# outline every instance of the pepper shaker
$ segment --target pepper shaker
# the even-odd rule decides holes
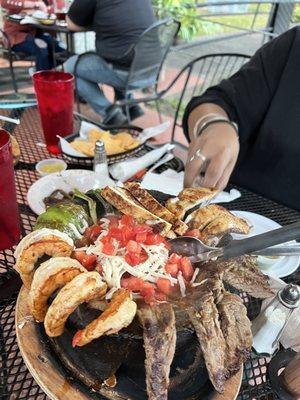
[[[104,144],[102,141],[98,140],[95,145],[94,156],[94,161],[93,168],[96,173],[100,174],[104,177],[108,177],[109,176],[108,169],[107,157],[105,149]]]

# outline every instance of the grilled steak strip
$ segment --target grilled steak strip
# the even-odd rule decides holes
[[[224,390],[224,386],[228,373],[225,366],[226,356],[226,346],[224,337],[221,329],[218,312],[215,302],[215,297],[219,297],[217,294],[218,290],[217,285],[221,286],[221,282],[217,280],[212,280],[200,286],[197,291],[198,299],[193,303],[195,292],[189,300],[189,303],[187,312],[196,332],[204,357],[210,380],[217,391],[222,393]]]
[[[222,333],[225,339],[226,349],[226,355],[225,364],[229,377],[236,373],[240,369],[242,364],[247,360],[250,354],[252,345],[252,339],[251,324],[247,316],[247,311],[241,299],[236,295],[226,292],[225,292],[221,301],[217,305],[220,317]]]
[[[143,328],[144,345],[146,356],[145,362],[147,391],[149,400],[167,400],[168,396],[169,376],[171,364],[174,356],[176,344],[176,338],[175,317],[173,309],[170,303],[163,303],[153,306],[144,305],[138,309],[138,316]]]
[[[201,271],[196,280],[198,282],[211,277],[218,277],[222,280],[240,291],[246,292],[253,297],[258,298],[266,298],[274,296],[274,292],[270,287],[268,281],[268,277],[259,271],[256,262],[256,257],[247,255],[226,261],[209,261],[201,266]]]

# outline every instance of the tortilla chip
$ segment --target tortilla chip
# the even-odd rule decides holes
[[[96,142],[98,140],[103,140],[103,137],[106,137],[108,133],[108,135],[110,135],[109,132],[104,131],[96,128],[93,128],[89,130],[88,135],[88,141]]]
[[[117,154],[123,152],[123,148],[122,144],[119,140],[113,139],[109,139],[111,140],[105,140],[104,143],[105,148],[107,155],[112,155]]]
[[[95,144],[94,142],[90,142],[78,140],[76,140],[70,143],[70,144],[74,150],[78,151],[90,157],[93,157],[94,153]]]

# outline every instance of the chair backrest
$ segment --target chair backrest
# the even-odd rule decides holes
[[[157,82],[162,65],[173,42],[180,28],[180,23],[171,19],[166,19],[155,23],[143,32],[132,49],[133,57],[130,68],[127,85],[128,90],[138,87],[146,87],[152,86]]]
[[[222,53],[220,54],[213,54],[202,56],[193,60],[184,67],[177,76],[176,82],[182,82],[182,89],[178,97],[173,126],[171,142],[174,141],[176,125],[182,127],[182,118],[185,108],[192,97],[201,95],[210,87],[218,84],[224,79],[228,78],[236,72],[250,59],[249,55],[230,53]]]
[[[9,50],[11,47],[9,39],[7,35],[4,31],[0,29],[0,47],[2,51],[5,50]]]

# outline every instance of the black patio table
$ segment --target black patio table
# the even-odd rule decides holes
[[[16,300],[20,286],[20,281],[12,268],[14,264],[13,248],[0,252],[0,400],[24,399],[29,400],[43,400],[48,398],[32,377],[25,365],[19,350],[16,338],[14,322]],[[21,148],[21,159],[15,170],[17,189],[17,197],[21,218],[21,226],[22,236],[31,232],[34,226],[36,216],[27,205],[26,196],[28,189],[38,178],[35,168],[35,163],[50,156],[46,149],[37,144],[43,140],[37,107],[32,107],[21,111],[15,109],[9,116],[21,118],[21,123],[18,127],[7,123],[4,128],[11,132],[17,139]],[[262,399],[267,400],[279,398],[273,393],[270,383],[267,369],[269,360],[263,357],[252,354],[251,358],[244,366],[244,374],[241,388],[238,398],[239,400]],[[255,212],[270,218],[283,225],[291,223],[300,219],[300,213],[261,197],[246,190],[239,188],[242,194],[240,198],[226,205],[230,209],[236,209]],[[246,294],[241,295],[248,309],[249,318],[253,319],[258,313],[260,309],[260,301],[248,298]],[[70,168],[91,168],[91,161],[65,159]],[[296,272],[289,276],[286,281],[300,284],[300,267]],[[0,110],[1,115],[9,115],[7,110]],[[78,127],[80,121],[77,117],[74,125]],[[141,152],[148,151],[147,146]],[[172,167],[178,169],[178,163]]]

